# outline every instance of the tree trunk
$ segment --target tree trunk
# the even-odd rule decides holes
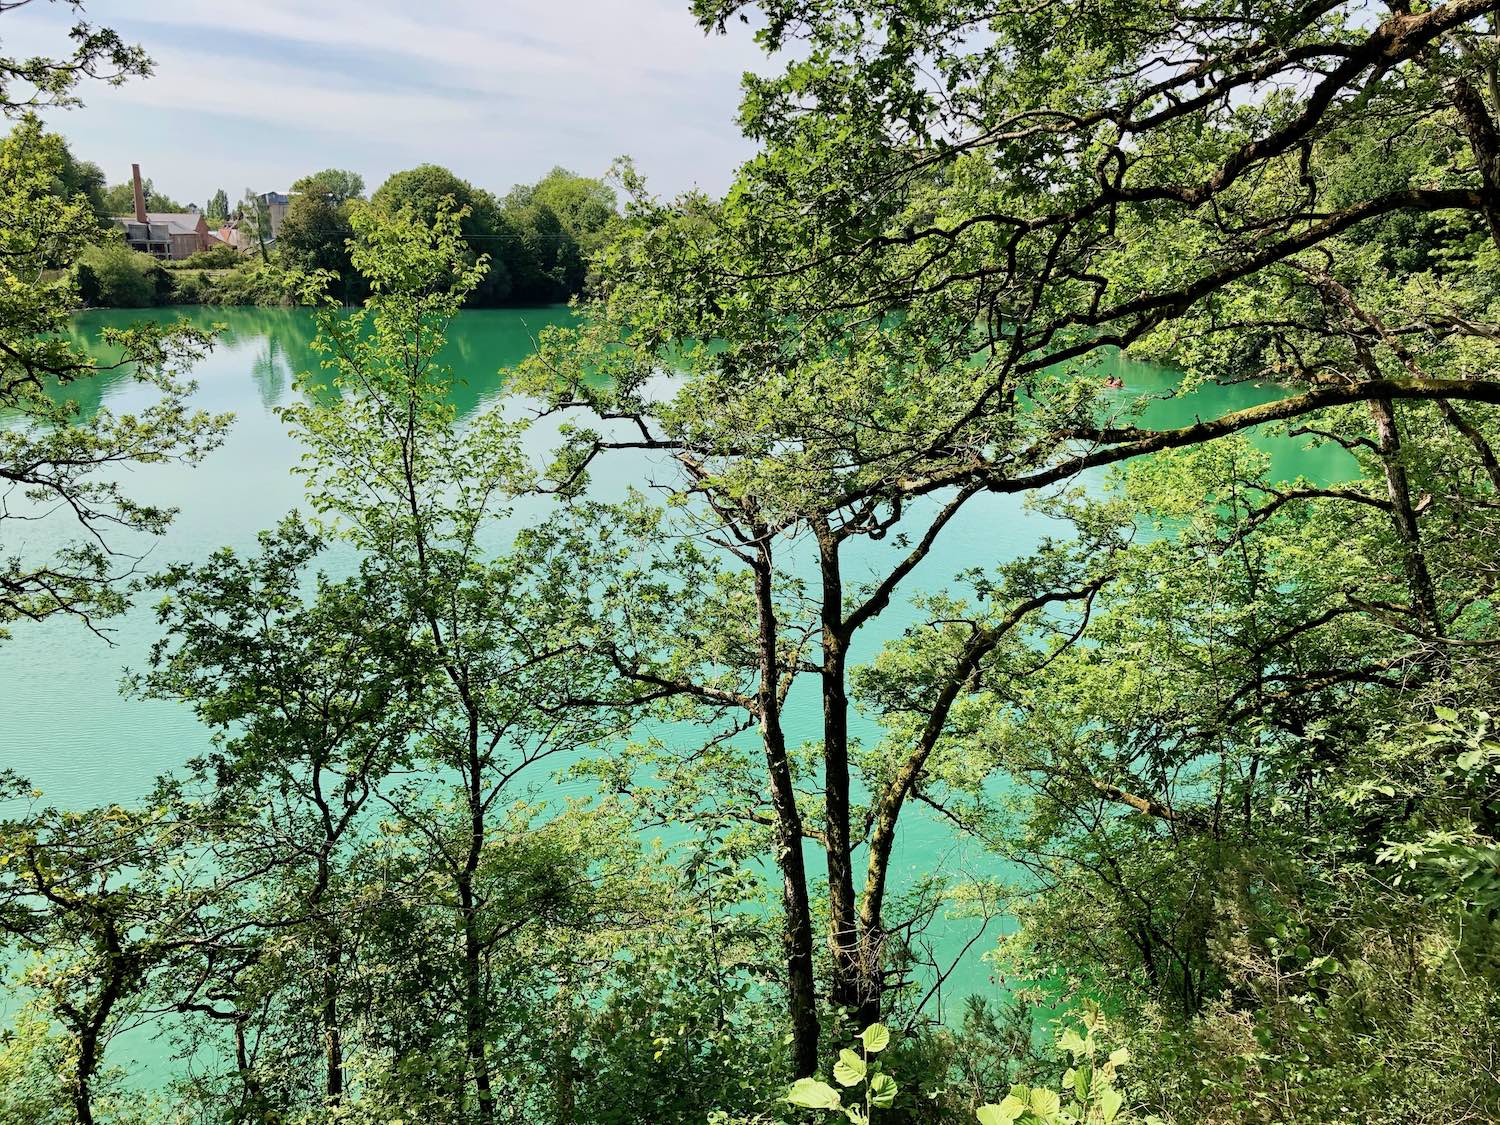
[[[339,975],[341,968],[341,945],[336,930],[329,937],[329,945],[325,955],[322,1006],[322,1020],[324,1032],[326,1095],[329,1105],[336,1105],[341,1101],[344,1090],[344,1074],[339,1007]]]
[[[794,1077],[810,1076],[818,1069],[819,1028],[814,981],[812,923],[803,850],[803,827],[798,809],[780,712],[779,683],[781,668],[777,651],[778,629],[773,601],[771,552],[768,541],[762,538],[754,571],[760,644],[757,702],[775,822],[777,861],[783,878],[784,940]]]
[[[319,921],[325,946],[321,987],[320,1019],[325,1065],[325,1098],[330,1106],[340,1103],[344,1089],[344,1074],[339,1005],[339,980],[342,964],[342,945],[336,917],[331,921],[325,918]],[[322,789],[323,756],[315,752],[309,760],[311,778],[310,791],[320,814],[323,837],[318,853],[314,886],[309,896],[310,913],[317,916],[325,913],[325,900],[331,884],[333,853],[337,845],[339,833]]]
[[[1416,512],[1412,503],[1408,478],[1401,460],[1401,446],[1391,401],[1387,399],[1370,400],[1370,409],[1376,431],[1377,445],[1383,464],[1391,507],[1392,522],[1401,546],[1405,576],[1422,630],[1428,636],[1440,636],[1441,626],[1434,587],[1422,547]]]
[[[578,1021],[572,1009],[572,1003],[568,988],[564,986],[556,1000],[554,1055],[555,1089],[553,1119],[554,1125],[572,1125],[576,1120],[577,1078],[577,1064],[573,1054],[579,1037]]]
[[[464,864],[457,879],[464,944],[463,976],[464,990],[465,1042],[477,1097],[479,1120],[487,1125],[494,1117],[494,1099],[486,1050],[483,975],[483,946],[479,931],[479,903],[474,891],[474,882],[482,854],[485,830],[477,713],[470,706],[468,722],[467,794],[470,818],[470,838]]]
[[[125,993],[131,972],[114,918],[106,917],[103,921],[101,935],[106,966],[106,977],[96,1000],[85,1008],[78,1026],[78,1048],[73,1095],[74,1110],[80,1125],[94,1125],[95,1120],[92,1109],[92,1084],[99,1067],[103,1048],[101,1037],[116,1004]]]
[[[852,1012],[861,1027],[879,1019],[878,986],[870,987],[870,970],[878,972],[879,964],[867,964],[874,951],[863,950],[854,890],[850,816],[850,779],[848,733],[848,700],[846,688],[847,638],[843,616],[843,596],[838,542],[824,520],[813,523],[818,545],[822,585],[821,606],[822,686],[826,856],[830,916],[828,940],[833,963],[829,997],[834,1006]]]
[[[466,878],[459,886],[464,935],[464,954],[463,973],[465,1008],[465,1044],[476,1092],[479,1120],[486,1123],[492,1122],[494,1114],[494,1099],[485,1043],[482,974],[482,950],[477,931],[477,911],[471,883]]]
[[[84,1034],[80,1036],[76,1078],[73,1095],[74,1109],[79,1125],[94,1125],[91,1101],[91,1086],[97,1063],[98,1044],[96,1035],[92,1033],[92,1029],[85,1029]]]
[[[260,1119],[265,1116],[265,1098],[251,1063],[245,1030],[246,1018],[242,1012],[233,1019],[236,1064],[241,1084],[241,1102],[232,1120],[237,1123]]]
[[[1459,77],[1453,84],[1452,100],[1479,170],[1484,188],[1484,212],[1493,241],[1500,248],[1500,135],[1482,97],[1467,78]]]
[[[868,843],[868,854],[860,921],[866,945],[877,950],[884,937],[883,910],[891,855],[902,808],[943,728],[951,708],[968,680],[1000,637],[983,631],[971,641],[938,696],[914,752],[898,769],[877,798]],[[877,958],[871,972],[867,973],[867,988],[873,993],[869,1003],[878,1016],[882,981]]]

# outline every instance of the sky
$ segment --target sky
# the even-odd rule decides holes
[[[235,201],[246,191],[284,190],[300,176],[331,166],[358,171],[371,191],[391,172],[426,162],[442,164],[479,186],[501,193],[561,165],[581,174],[604,175],[615,156],[631,155],[655,192],[668,196],[692,187],[720,193],[751,148],[734,124],[742,72],[772,67],[743,26],[726,35],[705,35],[690,16],[687,0],[250,0],[236,4],[198,0],[86,0],[84,18],[144,47],[155,63],[154,75],[113,88],[95,82],[82,85],[83,108],[47,113],[47,125],[65,136],[77,158],[98,162],[110,183],[125,182],[135,161],[157,189],[184,203],[203,204],[220,187]],[[6,55],[63,55],[75,15],[66,4],[38,1],[0,14],[0,48]]]

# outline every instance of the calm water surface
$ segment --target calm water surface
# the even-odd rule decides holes
[[[13,639],[0,645],[0,680],[7,688],[0,706],[0,765],[30,778],[51,803],[74,807],[139,798],[156,777],[205,749],[208,735],[185,706],[127,698],[118,691],[123,670],[142,666],[158,631],[148,604],[108,623],[110,644],[61,617],[38,625],[18,623]],[[154,544],[143,566],[153,570],[175,561],[200,559],[221,546],[252,550],[256,535],[299,505],[303,484],[291,471],[301,452],[273,410],[292,399],[294,374],[316,363],[307,346],[314,332],[311,314],[300,310],[205,309],[186,312],[196,324],[224,324],[223,340],[195,370],[197,405],[237,416],[226,443],[196,467],[154,466],[133,471],[131,495],[181,509],[168,535]],[[492,400],[500,391],[499,369],[524,359],[541,328],[569,320],[566,308],[466,311],[451,328],[448,358],[464,382],[453,397],[461,416]],[[958,570],[1006,561],[1031,549],[1052,526],[1011,497],[986,497],[973,502],[911,579],[907,593],[942,588]],[[892,871],[900,884],[940,867],[951,871],[992,872],[996,862],[915,807]],[[1188,400],[1154,403],[1147,418],[1155,425],[1176,424],[1273,398],[1274,389],[1248,385],[1204,390]],[[1332,479],[1348,469],[1342,450],[1310,450],[1290,441],[1266,439],[1276,475]],[[787,734],[795,742],[819,737],[818,694],[810,684],[791,699]],[[143,404],[144,393],[126,380],[105,378],[88,388],[85,404],[126,410]],[[915,615],[901,602],[869,629],[856,655],[870,656],[883,640],[899,634]],[[1127,398],[1171,387],[1171,373],[1135,364],[1120,364]],[[951,982],[958,994],[991,987],[978,956],[993,944],[988,938],[975,942]],[[96,339],[99,328],[140,319],[141,313],[94,312],[78,316],[74,328],[81,338]],[[975,922],[955,918],[944,923],[938,950],[954,956],[974,935]],[[855,736],[879,737],[872,723],[855,723]],[[348,562],[335,555],[325,562],[330,570]],[[636,460],[643,481],[651,466]],[[846,580],[859,578],[853,565]]]

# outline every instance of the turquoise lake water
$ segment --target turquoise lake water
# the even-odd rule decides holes
[[[123,671],[142,666],[157,630],[149,605],[140,605],[108,624],[110,644],[68,618],[16,625],[13,639],[0,644],[0,675],[8,689],[0,709],[0,765],[28,777],[52,804],[74,807],[138,798],[156,778],[205,748],[207,735],[185,706],[126,698],[118,690]],[[197,405],[237,416],[226,443],[196,467],[160,466],[138,469],[130,475],[131,495],[181,509],[169,533],[151,546],[145,569],[202,557],[222,546],[251,550],[257,535],[300,503],[302,483],[290,470],[301,452],[273,410],[291,400],[295,373],[315,363],[307,347],[313,333],[312,315],[298,310],[204,309],[185,313],[195,324],[224,324],[223,340],[195,370]],[[447,356],[465,383],[454,395],[461,416],[494,399],[501,389],[498,371],[523,359],[542,327],[569,320],[566,308],[465,311],[452,328]],[[942,588],[957,571],[1002,562],[1032,549],[1052,526],[1011,497],[977,498],[908,581],[907,594]],[[933,869],[986,873],[996,861],[917,808],[911,810],[893,866],[893,882],[899,885]],[[1249,385],[1201,390],[1190,398],[1154,403],[1147,417],[1153,424],[1173,424],[1274,398],[1275,388]],[[1289,440],[1266,440],[1276,475],[1331,479],[1348,467],[1341,450],[1308,450]],[[84,405],[126,410],[145,402],[144,391],[125,380],[105,378],[88,387]],[[810,684],[791,698],[787,731],[794,743],[819,736],[817,691]],[[950,983],[955,995],[994,987],[979,956],[993,945],[989,932],[971,946]],[[855,653],[866,657],[915,619],[903,599],[866,632]],[[1120,364],[1125,399],[1172,388],[1172,373],[1142,365]],[[151,314],[96,312],[78,316],[74,329],[81,338],[96,339],[99,328],[149,316],[177,317],[181,310]],[[954,957],[974,935],[974,922],[953,918],[944,922],[938,952]],[[616,489],[650,476],[651,463],[641,457],[608,478]],[[533,782],[571,793],[577,788],[534,777]],[[874,738],[873,726],[855,723],[853,734]],[[845,576],[851,585],[860,578],[855,564]]]

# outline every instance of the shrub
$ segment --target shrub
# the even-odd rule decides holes
[[[189,256],[184,259],[164,263],[168,269],[177,270],[230,269],[241,266],[245,261],[245,256],[229,245],[217,245]]]
[[[282,269],[275,264],[253,261],[242,264],[238,269],[212,274],[198,274],[197,303],[227,305],[285,307],[300,303],[299,294],[300,276]]]
[[[212,282],[200,271],[173,271],[171,278],[172,283],[171,304],[189,305],[210,303],[208,299],[212,292]]]
[[[88,247],[80,255],[74,268],[75,278],[79,293],[84,302],[92,306],[118,308],[139,308],[164,303],[170,294],[172,281],[159,262],[150,256],[133,250],[122,242]]]

